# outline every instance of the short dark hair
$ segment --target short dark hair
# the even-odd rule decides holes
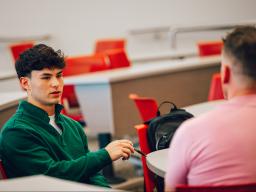
[[[238,27],[233,31],[227,35],[225,39],[223,39],[224,45],[224,52],[229,55],[235,59],[235,65],[239,64],[241,68],[240,72],[244,75],[245,75],[254,80],[256,80],[256,30],[255,26],[242,26]]]
[[[15,66],[18,77],[18,78],[28,76],[30,77],[32,71],[35,70],[41,70],[45,68],[47,68],[51,69],[56,68],[63,69],[65,66],[65,62],[63,53],[60,50],[56,51],[52,48],[46,45],[42,44],[38,44],[22,53],[17,61],[16,60]]]

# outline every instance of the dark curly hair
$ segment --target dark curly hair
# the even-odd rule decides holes
[[[63,53],[60,50],[56,51],[52,48],[46,45],[42,44],[38,44],[22,53],[17,61],[16,60],[15,66],[18,77],[18,78],[27,76],[30,77],[33,70],[41,70],[45,68],[47,68],[51,69],[56,68],[63,69],[65,66],[65,62]]]
[[[239,67],[240,69],[237,71],[247,76],[253,80],[256,80],[256,30],[255,26],[239,26],[241,27],[237,27],[234,31],[227,35],[225,39],[223,39],[224,45],[224,52],[232,57],[235,61],[234,65]]]

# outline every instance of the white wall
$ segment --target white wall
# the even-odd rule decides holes
[[[52,35],[52,39],[48,43],[56,48],[60,48],[68,55],[92,53],[95,39],[110,37],[128,37],[128,47],[130,52],[149,50],[168,49],[169,43],[165,37],[155,42],[150,42],[141,46],[136,46],[136,44],[142,42],[143,38],[126,36],[129,29],[177,24],[207,24],[211,23],[216,24],[232,22],[252,20],[256,19],[256,14],[255,9],[256,5],[256,1],[252,0],[169,0],[73,0],[0,0],[0,37],[9,36],[7,37],[34,35],[48,33]],[[0,65],[1,69],[13,68],[12,63],[6,44],[0,42]]]

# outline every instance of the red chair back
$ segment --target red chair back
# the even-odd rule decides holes
[[[219,73],[215,73],[217,74],[213,74],[211,81],[209,92],[208,99],[208,101],[216,100],[220,99],[224,99],[223,90],[222,91],[221,77]]]
[[[205,56],[216,55],[220,55],[222,50],[223,44],[223,42],[221,41],[209,41],[207,42],[198,42],[197,47],[198,45],[199,56],[203,57]]]
[[[217,186],[191,186],[183,185],[177,186],[175,191],[178,192],[251,192],[249,191],[254,192],[256,191],[256,183],[252,183],[254,184],[245,184],[235,185]]]
[[[95,49],[95,53],[102,53],[106,51],[106,50],[119,49],[125,49],[126,41],[125,39],[101,39],[103,40],[99,40],[96,42]]]
[[[142,152],[147,155],[147,154],[151,152],[150,148],[148,144],[147,137],[147,130],[148,126],[144,124],[139,124],[141,125],[136,125],[135,128],[137,131],[138,138],[139,140],[139,144]],[[144,176],[145,187],[145,191],[149,192],[153,192],[155,187],[155,180],[154,175],[148,168],[146,162],[146,158],[147,157],[143,156],[141,158],[143,168]]]
[[[130,62],[124,50],[122,49],[117,49],[113,50],[110,50],[105,52],[108,60],[109,60],[109,65],[110,69],[122,68],[123,67],[128,67],[130,66]]]
[[[157,113],[158,106],[157,105],[157,101],[155,99],[151,98],[144,97],[140,97],[136,94],[130,94],[129,97],[131,99],[134,101],[139,111],[141,117],[144,122],[149,120],[155,117],[156,117]]]
[[[83,56],[67,57],[66,60],[66,66],[64,70],[63,71],[63,75],[65,76],[69,76],[87,73],[92,72],[105,70],[109,69],[109,67],[106,62],[104,55],[92,55],[90,56]]]
[[[3,179],[7,179],[7,176],[3,166],[2,160],[0,160],[0,180]]]
[[[34,43],[32,42],[23,42],[25,43],[13,44],[9,46],[14,60],[15,62],[18,59],[20,54],[26,50],[33,47],[34,45]]]

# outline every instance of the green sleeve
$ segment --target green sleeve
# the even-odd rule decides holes
[[[95,185],[97,185],[105,187],[110,187],[105,177],[99,172],[94,175],[90,177],[90,182],[88,183]],[[88,147],[88,142],[87,142],[88,140],[86,135],[84,131],[84,128],[81,126],[79,126],[79,131],[81,136],[84,143],[84,146],[85,150],[89,152],[90,151]]]
[[[4,152],[3,156],[4,155],[9,165],[17,165],[16,168],[17,168],[16,172],[23,175],[43,174],[56,177],[70,180],[83,182],[84,181],[89,180],[91,176],[97,174],[102,168],[111,163],[111,159],[107,151],[104,149],[94,152],[89,152],[82,156],[76,159],[70,160],[55,161],[51,156],[54,153],[51,153],[49,148],[39,139],[30,132],[26,130],[18,129],[11,129],[4,132],[4,140],[2,140],[2,147]],[[8,166],[11,168],[13,166]],[[8,174],[8,168],[7,171]]]
[[[98,173],[91,177],[90,178],[90,184],[97,185],[110,188],[110,187],[105,177],[99,172]]]

